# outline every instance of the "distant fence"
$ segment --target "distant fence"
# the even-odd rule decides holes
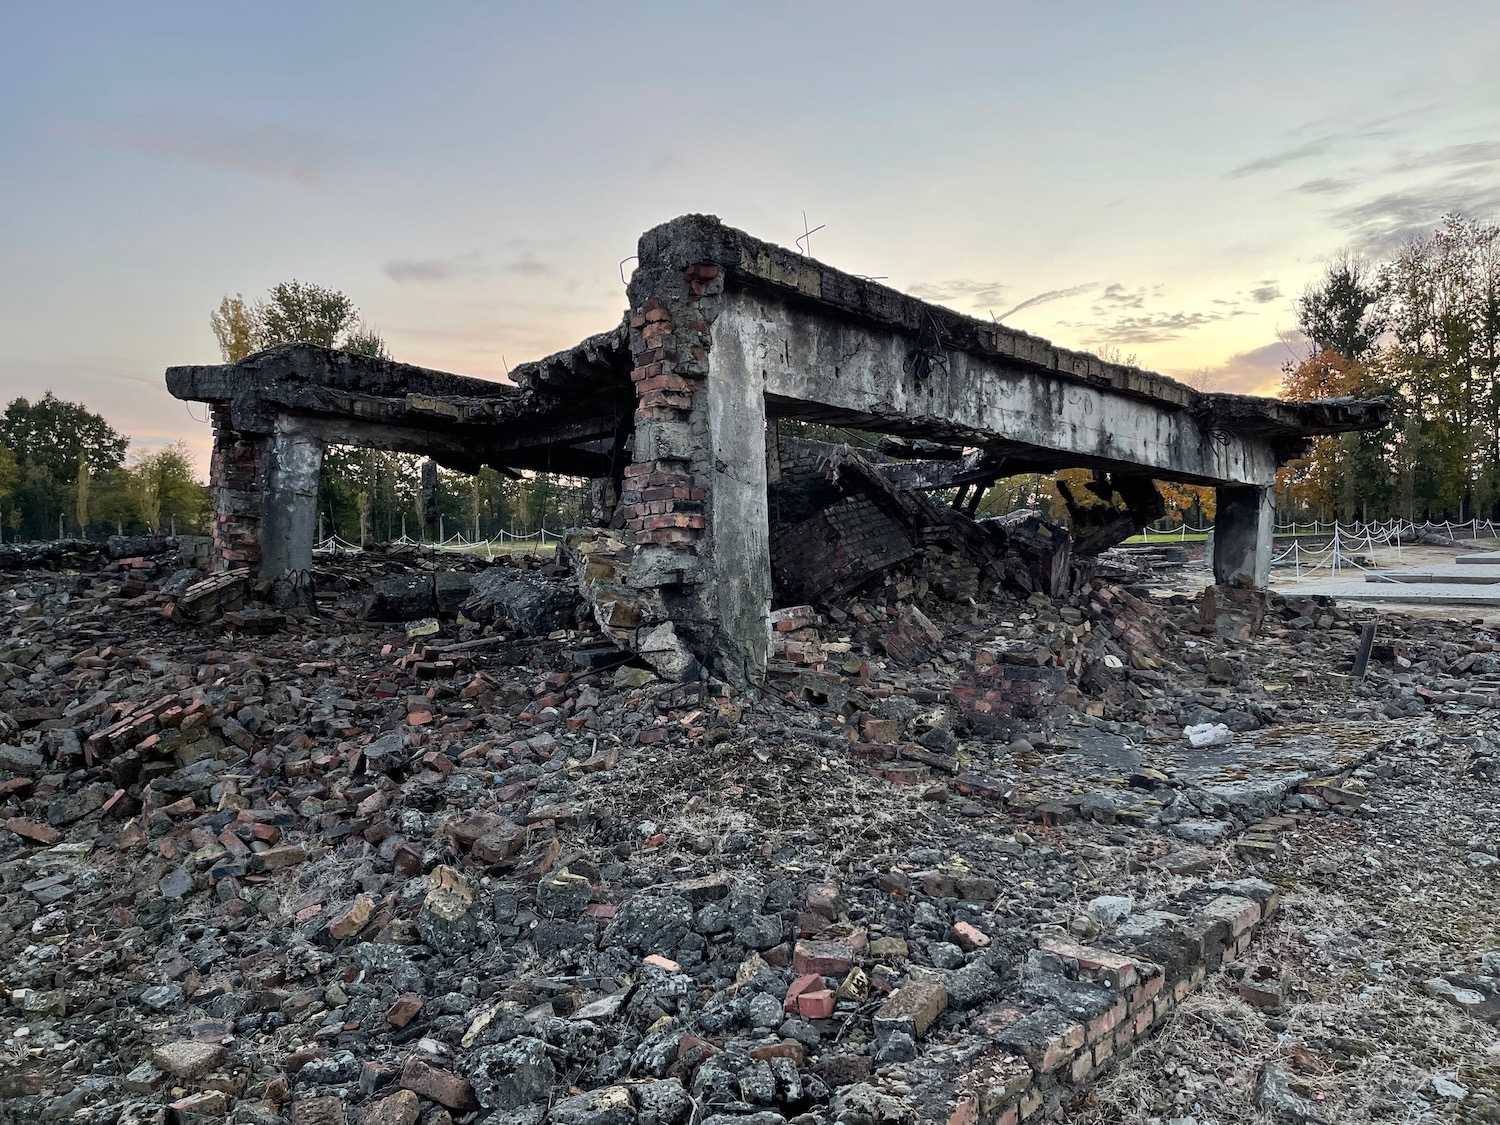
[[[386,545],[393,546],[410,546],[422,549],[448,551],[472,554],[484,554],[492,560],[496,552],[509,553],[516,544],[534,544],[540,548],[550,546],[562,540],[562,534],[543,527],[536,531],[525,535],[501,531],[490,539],[468,538],[461,534],[431,541],[411,538],[404,533]],[[314,545],[314,553],[330,555],[346,555],[360,553],[364,548],[337,535],[332,535]]]
[[[1370,556],[1377,547],[1395,547],[1399,565],[1403,542],[1416,542],[1419,532],[1436,533],[1455,539],[1500,538],[1500,522],[1476,519],[1460,523],[1450,521],[1418,523],[1407,520],[1346,523],[1334,521],[1277,524],[1274,532],[1279,536],[1326,537],[1327,541],[1316,547],[1305,546],[1296,539],[1284,550],[1272,557],[1272,565],[1292,569],[1297,579],[1316,576],[1322,571],[1334,576],[1345,570],[1370,571]],[[1182,542],[1190,536],[1203,535],[1212,531],[1212,525],[1197,529],[1185,524],[1168,531],[1144,530],[1138,538],[1147,543]]]
[[[1331,536],[1338,535],[1360,539],[1371,538],[1389,543],[1405,534],[1414,535],[1420,529],[1444,534],[1450,537],[1475,539],[1500,537],[1500,522],[1479,519],[1457,523],[1450,521],[1416,523],[1410,520],[1399,519],[1380,522],[1311,521],[1303,523],[1279,523],[1275,525],[1275,535]],[[1181,541],[1191,536],[1207,534],[1213,530],[1212,523],[1198,528],[1184,523],[1166,530],[1148,528],[1139,533],[1144,540],[1158,542]]]

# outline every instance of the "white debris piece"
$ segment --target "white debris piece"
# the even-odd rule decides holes
[[[1233,740],[1233,732],[1223,723],[1203,723],[1185,727],[1183,733],[1193,747],[1199,748],[1227,744]]]

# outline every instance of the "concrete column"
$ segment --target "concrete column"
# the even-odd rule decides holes
[[[317,519],[317,499],[324,442],[299,429],[294,419],[279,417],[270,446],[264,513],[261,526],[260,578],[273,580],[272,601],[284,607],[313,607],[312,550],[315,542]]]
[[[730,682],[753,687],[764,681],[770,646],[769,616],[772,592],[767,467],[767,423],[760,368],[749,363],[744,340],[735,333],[715,334],[706,384],[713,481],[709,490],[712,565],[716,590],[722,657]]]
[[[1213,541],[1213,569],[1216,583],[1223,585],[1242,585],[1248,583],[1256,587],[1265,587],[1268,583],[1273,544],[1275,512],[1272,490],[1266,487],[1221,485],[1216,488],[1217,502]]]

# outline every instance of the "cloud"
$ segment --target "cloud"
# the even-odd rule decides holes
[[[552,273],[551,266],[526,253],[516,260],[503,267],[505,272],[518,274],[526,276],[538,276]]]
[[[314,131],[276,124],[241,126],[202,122],[137,126],[104,124],[69,127],[67,133],[94,145],[177,159],[208,168],[279,180],[288,180],[309,185],[318,183],[343,153],[334,137]]]
[[[1177,372],[1176,376],[1202,389],[1230,393],[1253,394],[1275,394],[1282,383],[1282,363],[1303,359],[1305,353],[1297,351],[1307,342],[1300,332],[1292,331],[1284,339],[1231,356],[1218,365],[1193,372]]]
[[[1273,302],[1283,295],[1277,283],[1268,281],[1263,283],[1251,290],[1249,296],[1256,303],[1262,304]]]
[[[1352,186],[1350,181],[1331,178],[1321,178],[1307,181],[1291,189],[1293,193],[1306,194],[1330,194],[1339,193],[1347,190]]]
[[[1138,344],[1163,342],[1177,339],[1185,332],[1225,319],[1238,313],[1170,312],[1121,317],[1109,325],[1094,326],[1097,333],[1094,340],[1115,344]]]
[[[1096,286],[1098,282],[1090,282],[1062,289],[1049,290],[1025,299],[997,317],[996,321],[1002,321],[1019,311],[1039,305],[1084,294]]]
[[[1005,283],[967,279],[956,279],[947,281],[931,283],[919,283],[910,287],[910,294],[926,301],[951,306],[967,301],[969,309],[988,309],[1001,301],[1004,293],[1009,287]]]
[[[422,259],[394,259],[383,264],[382,270],[390,279],[398,284],[419,283],[441,283],[472,276],[478,256],[476,252],[457,257]]]
[[[1482,166],[1500,162],[1500,142],[1474,142],[1447,146],[1406,156],[1392,164],[1389,170],[1393,172],[1401,172],[1426,170],[1435,166],[1462,167]]]
[[[1146,288],[1131,290],[1119,283],[1112,283],[1105,288],[1096,299],[1098,303],[1093,310],[1099,315],[1108,305],[1117,308],[1142,308],[1147,294]]]
[[[1500,212],[1500,181],[1489,175],[1461,174],[1433,184],[1389,191],[1364,201],[1337,208],[1329,215],[1332,222],[1349,233],[1354,250],[1373,256],[1382,256],[1398,248],[1412,237],[1424,235],[1436,225],[1444,214],[1455,213],[1488,219]]]
[[[1313,139],[1278,153],[1252,160],[1226,172],[1226,178],[1238,178],[1262,172],[1275,170],[1293,163],[1327,154],[1341,138],[1335,134],[1328,134]]]

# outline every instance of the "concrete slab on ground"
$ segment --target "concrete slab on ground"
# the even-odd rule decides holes
[[[1457,582],[1369,582],[1362,579],[1339,579],[1341,580],[1281,586],[1280,593],[1289,594],[1330,596],[1339,601],[1357,601],[1427,605],[1500,606],[1500,583],[1476,584]]]
[[[1366,581],[1374,583],[1455,583],[1481,585],[1500,582],[1500,559],[1493,559],[1487,564],[1470,563],[1465,565],[1453,564],[1417,567],[1369,572],[1366,576]]]

